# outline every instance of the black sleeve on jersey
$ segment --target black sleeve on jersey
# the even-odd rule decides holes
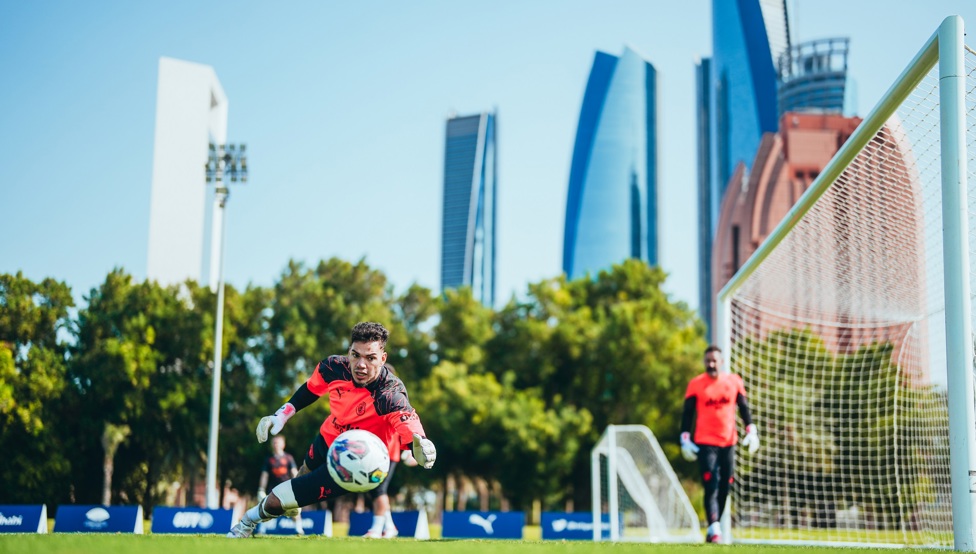
[[[744,395],[738,393],[736,401],[739,411],[740,416],[742,419],[744,424],[747,426],[751,425],[752,423],[751,413],[748,404]]]
[[[319,397],[310,391],[306,383],[303,383],[295,392],[289,400],[288,402],[294,406],[297,412],[315,402]]]
[[[681,426],[681,432],[691,432],[696,406],[696,396],[691,396],[686,398],[684,402]]]
[[[399,380],[399,379],[391,375],[392,379],[383,384],[375,393],[374,406],[378,415],[385,415],[391,413],[400,411],[405,412],[415,412],[414,408],[410,405],[405,388]]]

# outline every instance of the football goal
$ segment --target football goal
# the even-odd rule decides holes
[[[928,546],[973,551],[976,486],[972,296],[976,214],[976,52],[964,45],[963,20],[954,16],[946,19],[779,225],[718,295],[717,340],[727,354],[730,370],[743,376],[763,446],[755,456],[739,455],[731,502],[731,534],[735,542],[821,543],[831,545]]]
[[[651,431],[644,425],[609,425],[591,452],[592,471],[593,520],[594,540],[649,542],[703,542],[697,515],[664,453]]]

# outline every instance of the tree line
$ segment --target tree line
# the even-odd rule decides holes
[[[681,460],[676,442],[685,385],[700,370],[704,326],[684,303],[672,301],[662,288],[665,272],[632,259],[593,276],[570,281],[561,276],[528,285],[526,293],[497,310],[480,304],[466,287],[437,294],[416,284],[398,294],[384,274],[366,265],[333,258],[311,267],[291,260],[272,287],[226,288],[222,345],[218,481],[253,494],[267,446],[254,441],[255,421],[278,408],[326,355],[346,352],[350,327],[362,320],[382,321],[391,331],[388,361],[404,381],[428,434],[438,447],[438,462],[431,471],[398,471],[405,485],[443,491],[449,481],[477,479],[513,509],[576,507],[584,511],[590,504],[590,451],[608,424],[645,424],[656,434],[680,476],[694,476],[695,467]],[[0,446],[6,453],[0,472],[1,503],[140,503],[147,511],[162,502],[173,483],[193,484],[204,479],[208,443],[216,294],[192,281],[172,286],[138,280],[116,268],[75,307],[71,287],[50,277],[36,283],[19,274],[0,274]],[[290,447],[301,448],[311,440],[329,409],[323,400],[298,413],[283,430]]]

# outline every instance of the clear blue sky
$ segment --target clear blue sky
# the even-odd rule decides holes
[[[331,256],[365,261],[386,273],[399,293],[414,282],[438,289],[444,125],[446,116],[497,109],[499,120],[499,223],[498,284],[500,303],[526,290],[526,284],[560,274],[566,190],[577,117],[590,66],[597,49],[618,55],[627,44],[653,62],[659,73],[660,184],[664,209],[662,262],[672,274],[668,287],[675,297],[696,305],[694,62],[711,52],[710,0],[521,1],[199,1],[0,1],[0,273],[23,271],[32,280],[53,277],[71,284],[79,301],[116,266],[145,279],[158,61],[163,55],[213,66],[229,100],[229,140],[249,145],[250,183],[233,191],[227,210],[225,277],[233,286],[271,285],[292,257],[312,265]],[[976,1],[790,0],[793,41],[848,35],[851,39],[850,75],[856,82],[858,114],[865,116],[946,15],[959,14],[976,30]]]

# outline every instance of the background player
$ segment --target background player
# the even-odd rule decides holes
[[[263,500],[268,488],[273,488],[283,482],[296,476],[298,472],[298,467],[292,455],[285,452],[285,436],[274,436],[271,443],[273,453],[266,458],[259,478],[258,501]],[[295,516],[296,532],[300,535],[304,533],[300,514]]]
[[[751,455],[759,449],[758,430],[753,423],[747,402],[744,384],[740,376],[722,372],[723,357],[720,348],[712,344],[705,351],[704,358],[705,372],[691,380],[686,390],[680,437],[682,456],[689,461],[698,460],[704,486],[704,506],[708,523],[706,542],[721,542],[721,528],[720,521],[734,476],[735,445],[738,439],[735,421],[736,406],[748,432],[741,443]],[[690,433],[694,420],[694,436]]]

